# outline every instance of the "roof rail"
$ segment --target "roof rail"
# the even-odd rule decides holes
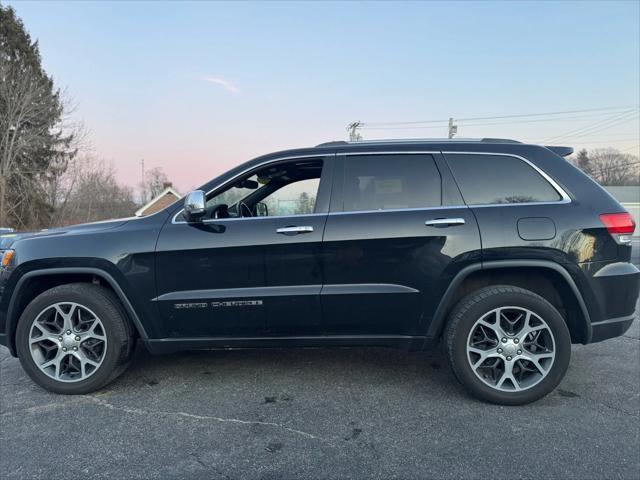
[[[316,145],[316,147],[321,147],[347,145],[356,145],[379,144],[383,143],[394,144],[427,143],[445,143],[468,142],[502,143],[522,143],[513,139],[493,138],[417,138],[415,139],[382,139],[370,140],[348,141],[334,141],[326,142]]]
[[[316,145],[316,147],[326,147],[331,146],[346,145],[350,143],[346,141],[329,141],[327,142],[326,142]]]

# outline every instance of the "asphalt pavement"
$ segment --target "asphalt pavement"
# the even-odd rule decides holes
[[[638,318],[625,336],[589,346],[574,346],[570,368],[559,389],[536,403],[518,408],[485,404],[470,398],[456,382],[441,352],[413,353],[374,348],[190,352],[156,357],[139,348],[130,369],[112,384],[96,394],[70,397],[48,393],[33,384],[5,348],[0,348],[0,474],[3,479],[53,478],[166,479],[182,478],[233,479],[325,478],[329,479],[498,478],[551,479],[640,478],[640,323]]]

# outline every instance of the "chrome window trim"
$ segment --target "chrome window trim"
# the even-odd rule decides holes
[[[221,184],[215,186],[205,193],[205,197],[212,193],[214,191],[232,182],[239,177],[251,171],[272,163],[277,163],[283,161],[301,159],[307,158],[312,159],[321,159],[332,156],[335,157],[335,153],[320,153],[315,155],[307,154],[303,155],[279,157],[261,162],[244,170]],[[189,222],[176,220],[179,215],[183,213],[184,209],[182,207],[173,217],[171,223],[174,224],[189,224]],[[284,216],[280,217],[272,216],[274,217],[240,217],[232,219],[232,220],[236,220],[262,218],[288,218]],[[306,215],[327,215],[326,214],[311,214],[295,215],[295,217]],[[227,219],[209,219],[218,222],[222,220],[231,220],[228,217]],[[204,220],[201,222],[197,223],[211,223]]]
[[[515,206],[513,207],[522,206],[535,206],[556,205],[560,205],[572,203],[570,199],[566,200],[562,199],[557,201],[549,201],[517,203],[507,203],[485,204],[473,204],[468,206],[471,208],[481,208],[500,207],[504,207]]]
[[[197,222],[197,224],[218,224],[231,221],[250,220],[264,220],[268,219],[275,220],[279,219],[300,218],[316,217],[321,216],[325,216],[329,213],[313,213],[311,214],[288,215],[282,216],[267,216],[245,217],[237,217],[214,219],[206,219],[200,222]],[[172,223],[179,224],[187,223],[189,222],[178,221]]]
[[[467,209],[471,207],[464,205],[451,205],[449,206],[425,207],[399,208],[389,209],[366,210],[334,212],[330,212],[329,215],[346,215],[359,214],[380,213],[384,213],[420,211],[432,211],[452,209]]]
[[[254,217],[243,217],[219,219],[206,219],[200,223],[217,223],[229,221],[265,219],[281,219],[328,215],[347,215],[351,214],[433,210],[468,208],[482,208],[504,206],[528,206],[562,204],[572,203],[571,199],[564,189],[551,177],[540,168],[527,159],[519,155],[510,153],[488,152],[422,150],[400,151],[375,151],[326,153],[279,157],[265,161],[244,170],[228,180],[214,187],[205,193],[205,196],[222,187],[232,182],[239,177],[253,170],[272,163],[276,163],[289,160],[323,158],[331,156],[379,155],[416,154],[426,154],[435,155],[440,154],[483,155],[504,156],[517,158],[531,167],[547,181],[562,198],[557,201],[515,203],[474,204],[428,207],[422,207],[398,209],[353,211],[320,213],[280,216]],[[189,222],[175,220],[185,209],[180,209],[172,218],[171,224],[189,224]]]
[[[217,224],[242,220],[259,220],[270,219],[274,220],[279,219],[302,218],[325,216],[379,213],[386,213],[414,211],[433,211],[451,209],[467,209],[470,207],[466,205],[452,205],[450,206],[428,207],[405,208],[380,210],[365,210],[359,211],[337,212],[320,213],[277,216],[242,217],[225,218],[215,219],[207,219],[197,223],[206,224]],[[173,223],[178,224],[189,223],[178,221]]]
[[[452,151],[442,151],[443,155],[451,154],[472,155],[481,155],[504,156],[517,158],[531,167],[548,182],[561,197],[561,199],[556,201],[527,202],[515,203],[467,204],[470,208],[481,208],[501,206],[522,206],[563,204],[572,203],[571,199],[564,189],[551,177],[543,170],[526,158],[516,154],[508,153],[486,152]]]

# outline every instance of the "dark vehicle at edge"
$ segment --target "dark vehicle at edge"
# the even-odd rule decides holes
[[[102,222],[52,230],[16,241],[3,255],[0,271],[0,339],[36,383],[53,392],[72,394],[91,392],[109,383],[126,368],[138,339],[154,354],[183,350],[267,347],[382,346],[419,351],[442,342],[456,378],[476,397],[493,403],[522,404],[541,398],[557,386],[568,368],[572,343],[587,344],[622,335],[631,325],[640,287],[640,271],[630,262],[633,219],[613,197],[564,159],[573,149],[532,145],[501,139],[464,140],[332,142],[315,147],[267,154],[228,171],[159,213],[147,217]]]

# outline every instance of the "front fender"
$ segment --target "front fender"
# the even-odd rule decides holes
[[[10,280],[13,285],[9,284],[5,288],[5,292],[12,292],[6,304],[6,296],[3,301],[7,307],[6,312],[4,342],[14,357],[15,355],[15,332],[20,315],[25,305],[20,300],[20,294],[30,281],[60,276],[89,275],[97,278],[109,285],[121,302],[140,337],[145,340],[150,336],[143,320],[148,314],[143,314],[141,305],[134,306],[130,298],[136,298],[125,291],[131,288],[123,287],[124,279],[116,280],[117,272],[110,273],[105,268],[93,267],[60,267],[52,268],[34,269],[21,274],[18,268]]]

